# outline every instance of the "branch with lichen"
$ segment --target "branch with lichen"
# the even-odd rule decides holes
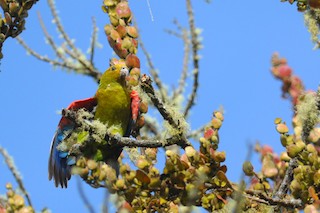
[[[319,35],[320,23],[320,2],[316,0],[308,0],[310,1],[302,0],[281,0],[282,2],[287,1],[288,1],[292,4],[296,1],[297,9],[300,12],[304,12],[304,18],[305,24],[309,31],[311,35],[311,39],[314,44],[316,44],[315,48],[319,49],[320,47]]]
[[[124,147],[139,147],[156,148],[170,146],[174,144],[180,145],[182,147],[190,146],[190,143],[185,141],[178,135],[168,138],[164,140],[153,139],[139,140],[132,138],[115,136],[110,134],[107,130],[108,129],[106,125],[98,121],[91,123],[87,120],[94,117],[90,113],[83,110],[75,111],[64,109],[62,111],[62,116],[74,122],[76,126],[81,127],[81,131],[86,131],[105,137],[99,139],[99,141],[106,140],[111,146]],[[85,146],[90,146],[90,142],[75,146],[72,149],[74,153],[81,153],[81,150],[85,150]],[[93,141],[97,140],[96,136],[93,136]],[[99,131],[106,131],[104,132],[96,132]]]
[[[270,146],[261,146],[257,144],[255,149],[261,156],[262,168],[260,173],[256,173],[250,162],[244,162],[243,167],[244,173],[251,178],[249,188],[250,194],[254,194],[252,190],[261,194],[255,196],[271,204],[273,202],[275,206],[275,211],[281,211],[284,209],[308,209],[317,208],[316,204],[312,205],[311,200],[318,200],[317,190],[319,186],[320,174],[319,170],[320,168],[318,163],[320,158],[318,150],[320,138],[319,117],[319,87],[317,92],[306,92],[300,79],[292,74],[292,69],[287,64],[286,59],[280,57],[276,54],[272,56],[272,74],[283,82],[282,90],[284,97],[292,98],[291,99],[295,113],[292,121],[294,130],[294,134],[289,134],[289,129],[286,124],[279,118],[275,119],[276,129],[280,135],[280,143],[285,147],[286,151],[279,156],[274,152]]]
[[[30,197],[27,191],[24,186],[20,173],[14,163],[13,159],[5,149],[0,146],[0,152],[4,158],[6,163],[8,167],[15,179],[18,184],[18,185],[26,199],[30,207],[32,208],[31,198]]]
[[[72,167],[72,173],[80,175],[88,184],[94,187],[105,187],[112,193],[116,193],[124,199],[124,203],[120,207],[133,211],[144,209],[160,211],[166,208],[174,209],[181,205],[192,205],[201,206],[209,211],[223,207],[233,190],[225,174],[227,167],[221,164],[225,161],[225,152],[221,152],[217,150],[219,142],[218,133],[223,120],[223,116],[221,112],[215,112],[211,122],[204,131],[204,135],[200,140],[201,145],[199,151],[190,146],[185,146],[185,154],[181,156],[170,150],[166,150],[166,164],[162,173],[155,167],[157,147],[164,147],[169,145],[182,143],[180,136],[168,138],[164,141],[149,139],[138,140],[109,134],[108,127],[96,120],[92,120],[94,116],[89,112],[82,109],[77,111],[63,110],[62,115],[70,120],[72,120],[77,128],[58,146],[68,152],[70,157],[75,156],[77,157],[76,165]],[[146,147],[144,155],[139,155],[135,161],[136,170],[120,161],[120,176],[117,177],[115,171],[108,165],[102,161],[98,161],[88,155],[90,147],[99,147],[99,143],[107,145],[111,148],[117,146],[134,147],[138,146],[142,147]],[[165,198],[165,202],[161,204],[154,201]]]
[[[301,208],[303,205],[302,201],[298,199],[292,199],[274,198],[270,197],[260,191],[250,190],[246,190],[245,193],[252,196],[261,199],[256,201],[270,205],[275,206],[281,206],[293,209],[294,208]],[[250,200],[253,197],[249,197]]]

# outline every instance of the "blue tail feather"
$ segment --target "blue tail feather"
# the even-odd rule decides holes
[[[63,152],[57,149],[57,147],[62,141],[66,136],[65,132],[69,130],[73,127],[71,126],[68,127],[63,129],[59,129],[57,130],[52,142],[50,152],[49,163],[48,167],[49,173],[49,179],[50,181],[53,177],[56,187],[60,185],[62,188],[67,187],[67,183],[68,181],[71,177],[71,170],[70,165],[72,165],[68,163],[68,154],[67,152]]]

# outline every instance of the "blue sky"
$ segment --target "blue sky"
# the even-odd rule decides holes
[[[292,113],[289,101],[281,99],[280,83],[271,76],[270,69],[270,59],[273,52],[277,51],[286,58],[296,74],[301,77],[307,89],[316,89],[319,83],[319,51],[314,50],[303,19],[303,14],[296,11],[296,6],[276,0],[263,3],[252,0],[244,1],[214,1],[210,4],[197,0],[192,1],[194,8],[196,25],[203,30],[202,34],[204,47],[200,52],[202,58],[200,62],[200,86],[196,105],[192,110],[189,120],[193,129],[198,127],[210,120],[212,112],[222,106],[225,110],[225,121],[220,132],[220,150],[225,150],[227,154],[228,177],[233,181],[238,181],[241,173],[241,166],[247,152],[247,144],[258,140],[263,144],[271,144],[278,153],[283,151],[273,121],[276,117],[280,117],[290,125]],[[31,196],[35,208],[39,210],[44,207],[48,207],[54,212],[87,212],[77,193],[75,177],[71,179],[69,189],[57,189],[47,178],[47,162],[51,140],[60,117],[56,112],[65,107],[74,100],[93,96],[97,86],[93,80],[87,77],[54,69],[47,64],[27,55],[25,50],[14,39],[8,39],[3,48],[4,57],[1,62],[0,71],[0,96],[1,100],[0,121],[0,145],[6,148],[13,157],[22,174],[25,185]],[[142,38],[163,81],[170,87],[177,84],[182,64],[183,49],[181,41],[165,33],[163,29],[176,29],[172,22],[175,17],[183,26],[187,26],[185,1],[158,1],[150,0],[154,21],[151,20],[146,0],[129,2],[136,17]],[[111,52],[102,28],[109,21],[100,8],[102,1],[69,1],[57,1],[56,5],[67,33],[76,40],[75,44],[85,52],[89,46],[91,31],[91,17],[95,15],[99,29],[99,39],[104,48],[96,50],[95,64],[101,70],[107,69]],[[53,25],[51,16],[46,1],[39,1],[30,12],[27,19],[26,30],[21,35],[29,45],[41,54],[53,56],[52,52],[46,43],[35,12],[40,11],[50,33],[55,36],[57,43],[61,42]],[[85,190],[98,213],[102,202],[103,190],[85,187]],[[6,181],[14,182],[5,164],[0,163],[0,192],[4,194]],[[140,50],[139,54],[143,73],[148,73],[147,63]],[[256,168],[260,164],[255,163]]]

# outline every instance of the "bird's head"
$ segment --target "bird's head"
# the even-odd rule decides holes
[[[123,64],[116,64],[109,67],[102,76],[100,80],[100,85],[103,84],[107,84],[113,82],[117,82],[122,84],[125,83],[126,77],[127,77],[129,73],[129,69]]]

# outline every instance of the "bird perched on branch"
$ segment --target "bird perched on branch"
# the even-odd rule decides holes
[[[76,111],[82,108],[90,112],[94,112],[94,120],[98,120],[103,123],[109,128],[109,132],[113,135],[128,137],[130,134],[132,127],[138,116],[140,99],[136,91],[130,90],[126,83],[126,78],[129,72],[127,67],[122,64],[116,64],[109,67],[101,77],[98,89],[94,97],[82,100],[75,101],[70,104],[67,109]],[[66,117],[62,117],[59,123],[58,127],[51,144],[50,154],[48,168],[49,176],[49,180],[53,179],[56,186],[67,187],[67,183],[71,176],[71,168],[75,163],[74,157],[69,155],[68,151],[62,151],[58,146],[75,130],[76,126],[74,122]],[[105,144],[100,160],[102,160],[117,170],[118,164],[117,160],[122,151],[121,147],[114,146],[112,147]]]

